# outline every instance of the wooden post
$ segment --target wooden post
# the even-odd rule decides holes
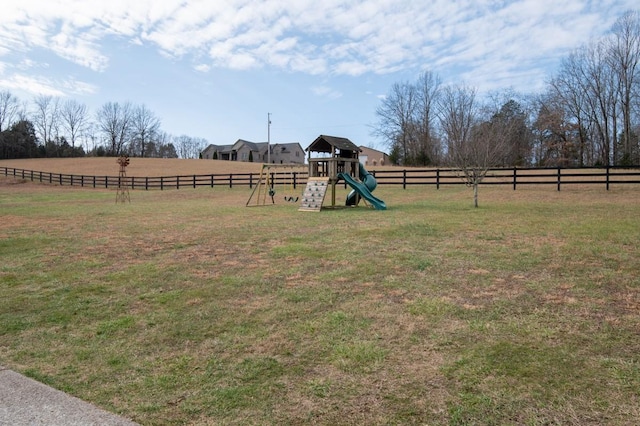
[[[337,183],[335,179],[333,179],[332,182],[332,207],[335,207],[336,205],[336,190],[335,192],[336,183]]]

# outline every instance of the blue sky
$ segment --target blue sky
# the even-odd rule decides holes
[[[16,0],[3,5],[0,15],[0,90],[8,90],[25,102],[40,94],[73,98],[88,105],[93,113],[105,102],[128,102],[145,105],[161,119],[163,131],[203,138],[214,144],[230,144],[240,138],[258,142],[267,140],[267,113],[271,113],[271,142],[300,142],[304,149],[320,134],[348,137],[357,144],[386,148],[371,135],[371,125],[376,122],[375,110],[394,82],[414,81],[423,70],[432,70],[446,83],[466,83],[482,92],[511,88],[526,93],[543,91],[546,80],[556,71],[561,59],[575,48],[606,33],[616,19],[627,10],[637,8],[637,0],[523,0],[519,1],[423,0],[196,0]]]

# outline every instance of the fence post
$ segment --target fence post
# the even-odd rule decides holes
[[[440,189],[440,168],[436,169],[436,189]]]
[[[176,189],[179,189],[180,187],[180,176],[176,176]]]
[[[297,179],[296,180],[297,174],[297,172],[293,171],[295,172],[291,172],[293,173],[293,178],[292,176],[293,182],[293,189],[296,189]]]
[[[163,190],[164,184],[164,178],[162,175],[160,178],[160,189]]]
[[[606,190],[609,191],[610,185],[610,167],[608,164],[606,167]]]
[[[193,175],[193,187],[195,190],[196,186],[196,175]]]
[[[253,173],[249,173],[249,189],[252,189],[253,187]]]
[[[214,186],[214,176],[212,173],[211,178],[211,188],[215,187]]]
[[[561,187],[561,169],[559,166],[557,169],[557,191],[560,191]]]
[[[229,188],[232,188],[233,184],[233,174],[230,173],[229,178]]]
[[[403,169],[403,189],[406,189],[406,178],[407,172],[406,174],[406,169]]]
[[[514,165],[513,172],[513,188],[514,192],[516,190],[517,182],[517,169]]]

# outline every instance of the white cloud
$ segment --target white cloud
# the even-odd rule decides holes
[[[92,84],[80,81],[73,77],[68,77],[60,79],[53,79],[37,74],[32,74],[28,75],[23,72],[24,66],[7,66],[0,61],[0,88],[7,89],[18,92],[23,92],[29,95],[48,95],[61,97],[71,95],[89,95],[97,92],[97,87]],[[29,60],[23,62],[33,69],[42,68],[46,68],[48,64],[31,64]],[[8,70],[18,70],[18,72],[9,73]]]
[[[239,52],[230,57],[226,65],[231,69],[238,70],[246,70],[258,67],[258,62],[254,56],[249,53],[245,53]]]
[[[541,70],[534,64],[541,59],[561,56],[609,27],[612,20],[626,9],[636,7],[633,0],[603,0],[599,2],[541,0],[477,1],[472,0],[417,2],[410,0],[326,0],[322,2],[315,0],[229,0],[224,2],[205,0],[108,0],[51,0],[34,1],[24,0],[4,5],[0,20],[0,56],[16,51],[27,52],[35,48],[44,48],[67,60],[94,71],[102,71],[109,65],[110,43],[154,44],[161,52],[174,58],[190,55],[201,60],[204,54],[217,67],[243,70],[268,66],[284,70],[316,74],[328,73],[355,76],[371,73],[383,74],[402,70],[428,67],[437,72],[468,68],[468,75],[493,75],[497,70],[504,71],[506,81],[509,73],[527,75],[522,69]],[[197,65],[197,71],[209,70],[203,65]]]
[[[311,88],[311,90],[316,96],[324,97],[330,99],[337,99],[342,97],[342,93],[327,86],[315,86]]]
[[[199,64],[194,67],[195,69],[196,70],[203,73],[210,71],[211,67],[210,65],[204,64]]]
[[[61,90],[59,84],[46,78],[40,77],[34,77],[15,74],[17,75],[12,75],[6,78],[0,78],[0,87],[16,91],[22,91],[34,95],[43,94],[41,95],[62,96],[66,94]]]

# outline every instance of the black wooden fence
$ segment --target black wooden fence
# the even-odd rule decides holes
[[[44,172],[7,167],[0,167],[0,175],[13,178],[60,185],[100,188],[111,188],[126,187],[132,189],[152,190],[156,189],[163,190],[187,188],[223,186],[231,188],[238,186],[247,186],[251,188],[258,183],[261,173],[239,173],[150,177],[90,176]],[[554,185],[559,192],[562,186],[580,184],[600,185],[608,190],[612,184],[640,184],[640,167],[602,167],[600,168],[498,168],[489,170],[481,185],[510,185],[515,191],[518,187],[530,185]],[[398,169],[371,171],[379,185],[398,185],[405,189],[409,186],[420,185],[431,185],[437,188],[444,185],[465,185],[459,169]],[[279,171],[270,173],[273,185],[289,185],[295,188],[306,183],[308,175],[304,172]]]

